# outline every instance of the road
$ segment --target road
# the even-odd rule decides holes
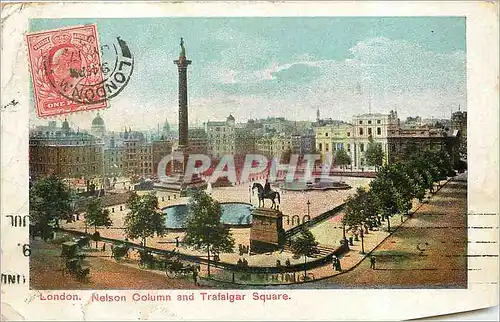
[[[59,256],[61,252],[61,246],[49,244],[38,240],[31,242],[32,253],[30,257],[30,288],[40,290],[75,289],[195,289],[200,287],[194,285],[191,279],[187,280],[179,279],[170,279],[163,274],[139,269],[136,264],[118,264],[112,259],[96,257],[87,257],[88,264],[91,269],[90,281],[87,283],[78,282],[69,275],[63,276],[61,269],[62,264]]]
[[[327,279],[304,284],[283,286],[279,288],[334,288],[338,289],[351,288],[467,288],[467,186],[465,173],[446,185],[431,198],[428,204],[424,204],[415,214],[390,236],[381,243],[372,253],[377,258],[376,269],[371,269],[369,257],[365,258],[359,265],[350,271]]]

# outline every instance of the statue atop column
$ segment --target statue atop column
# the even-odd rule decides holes
[[[184,44],[183,38],[181,38],[180,43],[181,50],[180,55],[182,57],[186,57],[185,49]]]

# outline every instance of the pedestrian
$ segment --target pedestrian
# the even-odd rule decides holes
[[[376,269],[376,260],[375,256],[371,256],[370,259],[370,268],[372,269]]]
[[[337,259],[336,264],[336,270],[340,272],[342,272],[341,264],[340,259]]]
[[[242,265],[244,270],[244,274],[242,276],[243,279],[245,280],[249,279],[249,275],[247,274],[246,270],[248,267],[248,262],[245,257],[244,259],[243,257]]]
[[[338,259],[336,255],[333,255],[332,258],[332,267],[336,272],[337,268],[337,263]]]
[[[192,273],[194,284],[195,286],[199,286],[200,284],[198,282],[198,272],[196,268],[195,267],[194,265],[193,267],[193,275]]]

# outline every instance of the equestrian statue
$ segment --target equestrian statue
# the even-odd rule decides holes
[[[277,197],[278,203],[279,205],[280,201],[280,196],[279,192],[272,190],[270,186],[270,183],[266,180],[264,187],[259,183],[254,183],[252,187],[252,195],[255,189],[259,190],[258,191],[259,207],[261,207],[261,201],[262,203],[262,207],[265,207],[264,203],[264,199],[270,199],[272,202],[271,209],[276,209],[276,204],[275,200]]]

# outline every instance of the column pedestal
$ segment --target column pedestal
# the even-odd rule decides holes
[[[252,253],[262,253],[274,251],[280,248],[280,247],[284,241],[284,232],[282,220],[283,214],[281,211],[267,208],[256,208],[252,213],[252,223],[250,237],[250,248]]]

